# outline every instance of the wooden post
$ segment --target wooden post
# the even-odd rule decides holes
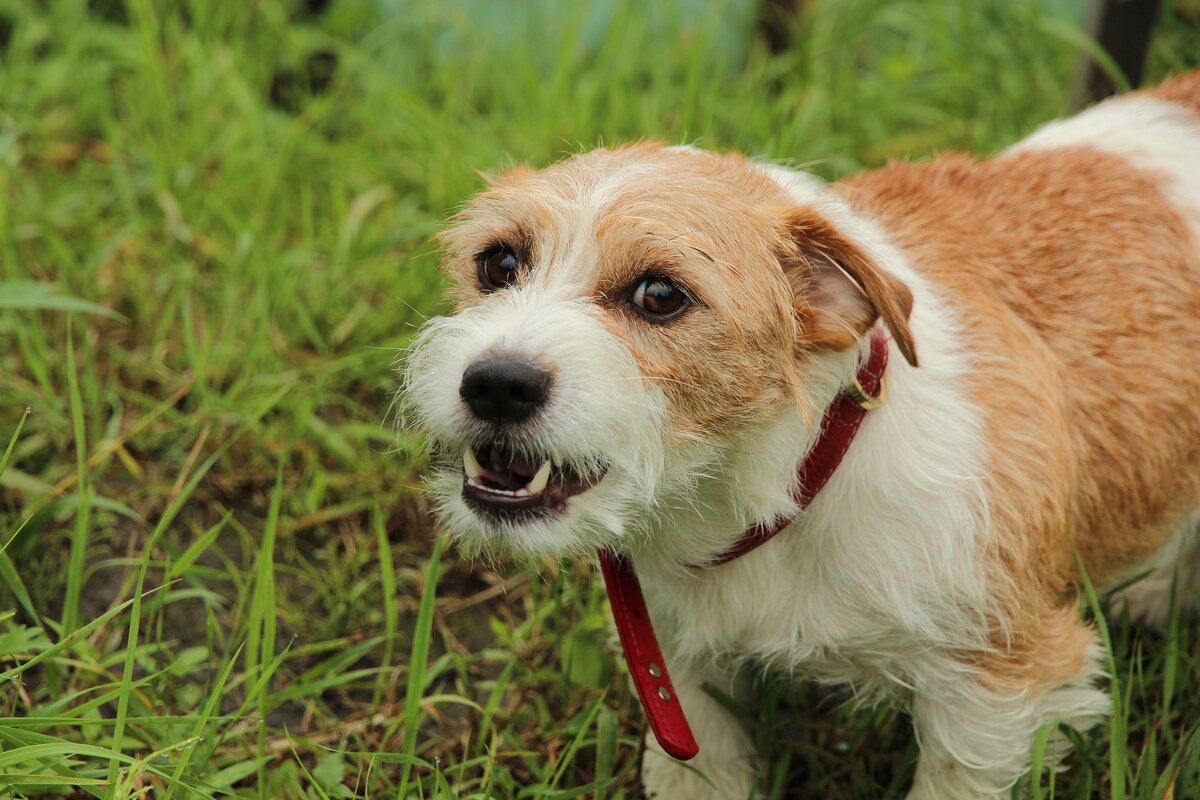
[[[1161,0],[1089,0],[1083,22],[1084,29],[1112,57],[1132,86],[1136,87],[1141,83],[1144,65],[1154,24],[1161,7]],[[1071,105],[1077,108],[1116,93],[1117,87],[1103,70],[1086,54],[1081,54],[1071,95]]]
[[[763,0],[759,12],[759,30],[765,39],[772,53],[781,53],[791,45],[791,33],[797,19],[802,16],[813,0]]]

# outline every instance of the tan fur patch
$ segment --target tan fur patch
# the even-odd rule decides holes
[[[1195,71],[1176,76],[1161,84],[1148,92],[1152,96],[1188,107],[1194,111],[1200,112],[1200,71]]]
[[[1096,585],[1104,585],[1153,552],[1177,517],[1200,500],[1200,372],[1195,365],[1200,346],[1200,251],[1181,217],[1159,190],[1157,176],[1141,172],[1122,160],[1085,147],[1020,153],[980,164],[963,155],[944,156],[926,165],[897,164],[847,181],[842,189],[858,209],[882,219],[897,243],[960,316],[977,367],[969,378],[973,397],[985,411],[990,452],[989,498],[995,535],[990,570],[1009,646],[1000,651],[1009,671],[1041,669],[1048,682],[1073,675],[1087,638],[1064,629],[1063,619],[1077,584],[1076,549]],[[1070,643],[1073,654],[1051,650]]]

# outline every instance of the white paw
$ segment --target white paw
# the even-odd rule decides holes
[[[695,763],[684,763],[676,761],[652,748],[647,748],[644,757],[642,775],[646,800],[744,800],[751,798],[755,775],[752,763],[747,759],[719,759],[698,757]]]

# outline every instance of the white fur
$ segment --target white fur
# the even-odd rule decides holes
[[[754,748],[748,734],[703,687],[708,684],[738,700],[744,699],[750,687],[745,676],[730,673],[710,664],[696,663],[681,663],[671,669],[679,700],[688,713],[690,725],[701,747],[700,753],[689,763],[682,765],[664,753],[652,736],[646,736],[642,776],[649,800],[670,800],[674,798],[748,798],[753,787],[756,768]]]
[[[990,798],[1008,795],[1003,789],[1015,782],[1028,768],[1031,744],[1040,727],[1064,722],[1081,731],[1107,718],[1111,707],[1108,697],[1091,684],[1101,670],[1102,648],[1094,642],[1088,653],[1086,666],[1076,680],[1041,694],[1018,691],[1001,693],[983,688],[971,675],[945,675],[926,691],[915,692],[911,708],[921,753],[909,800],[940,800],[944,798]],[[1048,740],[1045,759],[1051,767],[1069,750],[1069,742],[1055,729]]]

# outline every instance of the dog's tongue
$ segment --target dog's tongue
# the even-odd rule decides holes
[[[519,488],[528,484],[538,470],[539,466],[532,463],[528,459],[510,452],[494,445],[489,451],[487,470],[487,477],[501,488],[512,490]]]

